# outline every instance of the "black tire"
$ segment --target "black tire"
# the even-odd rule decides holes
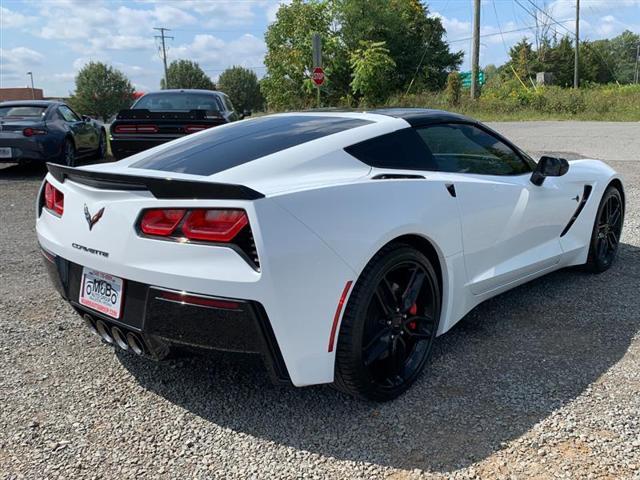
[[[597,211],[592,232],[588,257],[585,267],[588,271],[595,273],[601,273],[609,269],[617,256],[619,244],[624,218],[624,205],[621,193],[615,186],[609,186],[605,192],[602,198]]]
[[[68,166],[72,167],[76,166],[76,152],[74,143],[71,139],[67,138],[64,142],[61,155],[60,163]]]
[[[95,154],[95,158],[99,160],[101,160],[105,158],[107,153],[107,142],[106,135],[104,130],[101,130],[99,140],[98,147]]]
[[[390,244],[377,253],[365,268],[353,289],[344,314],[339,334],[336,356],[335,388],[358,398],[377,401],[388,401],[397,397],[409,388],[422,372],[430,356],[439,321],[441,304],[440,291],[436,274],[428,258],[411,246],[404,244]]]

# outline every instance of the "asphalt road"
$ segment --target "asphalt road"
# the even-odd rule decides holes
[[[551,151],[573,158],[583,156],[605,159],[626,176],[627,213],[619,260],[611,270],[597,277],[574,270],[559,271],[482,304],[436,343],[434,355],[426,373],[408,393],[390,404],[356,402],[325,386],[300,389],[271,386],[258,360],[221,354],[158,364],[110,350],[81,327],[79,317],[52,291],[42,266],[34,232],[34,200],[43,170],[12,167],[0,169],[0,423],[0,478],[199,478],[543,478],[640,478],[640,176],[638,124],[556,123],[529,122],[492,125],[535,154]]]

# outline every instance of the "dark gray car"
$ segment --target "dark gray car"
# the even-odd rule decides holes
[[[53,162],[74,166],[78,158],[88,156],[104,157],[106,150],[106,132],[102,124],[88,117],[79,115],[64,103],[56,101],[13,101],[0,103],[0,163]]]

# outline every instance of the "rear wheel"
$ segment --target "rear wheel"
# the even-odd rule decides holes
[[[588,260],[586,266],[588,270],[597,273],[603,272],[610,268],[616,258],[624,219],[624,206],[620,192],[615,186],[610,186],[604,193],[597,212],[591,239]]]
[[[437,330],[440,312],[440,293],[437,278],[430,261],[421,253],[408,245],[392,244],[379,252],[366,267],[353,290],[342,321],[336,356],[336,388],[357,397],[378,401],[392,400],[402,393],[418,378],[429,358]]]
[[[62,155],[61,162],[62,163],[68,166],[74,167],[76,164],[76,154],[75,147],[72,141],[67,138],[64,143],[62,151]]]

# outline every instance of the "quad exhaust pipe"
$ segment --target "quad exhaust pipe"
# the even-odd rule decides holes
[[[119,327],[114,325],[110,327],[102,320],[95,320],[90,314],[84,314],[83,317],[85,324],[91,333],[100,337],[106,343],[110,345],[115,345],[125,351],[131,351],[137,355],[145,355],[145,343],[140,335],[131,331],[125,332]]]

